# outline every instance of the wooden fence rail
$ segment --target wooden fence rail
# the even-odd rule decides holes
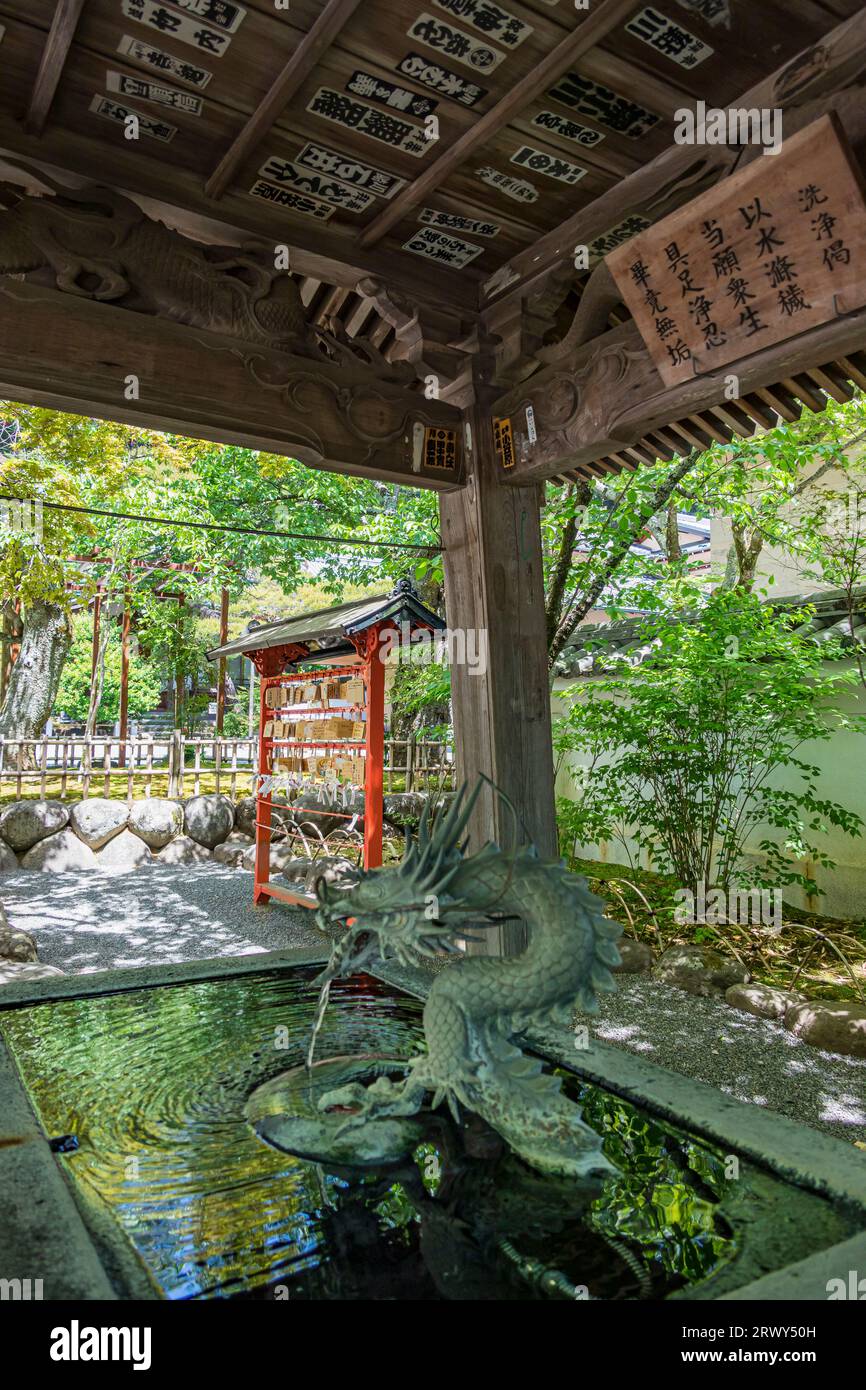
[[[134,799],[162,796],[176,798],[208,792],[224,792],[234,799],[251,793],[258,750],[258,737],[187,737],[180,729],[164,733],[123,739],[105,734],[87,738],[70,734],[25,741],[0,738],[0,800],[33,796],[61,800],[92,796]],[[386,791],[449,788],[454,785],[454,770],[447,744],[412,737],[404,740],[386,740],[384,770]]]

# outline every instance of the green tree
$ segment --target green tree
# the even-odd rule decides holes
[[[77,721],[86,719],[90,707],[92,686],[92,644],[90,623],[85,617],[74,621],[71,647],[60,679],[55,706],[58,713]],[[163,677],[158,664],[133,653],[129,662],[128,711],[132,719],[149,712],[158,701],[163,685]],[[116,629],[106,623],[109,634],[106,647],[104,680],[96,718],[101,722],[113,722],[119,719],[122,653],[121,641]]]
[[[570,707],[555,729],[555,747],[568,758],[578,797],[560,806],[564,833],[575,843],[611,840],[652,852],[654,862],[675,876],[682,887],[721,887],[751,882],[764,886],[798,883],[810,894],[820,890],[796,862],[808,858],[825,868],[833,865],[819,838],[830,825],[859,836],[861,819],[822,794],[819,769],[805,746],[824,741],[843,729],[862,737],[864,721],[843,715],[838,708],[839,692],[857,679],[854,671],[829,669],[825,663],[834,649],[796,631],[806,615],[781,612],[744,590],[719,588],[706,599],[693,590],[690,607],[648,615],[640,640],[655,647],[652,656],[633,668],[623,657],[605,677],[564,692]],[[748,865],[745,846],[756,841],[766,861],[763,868]]]

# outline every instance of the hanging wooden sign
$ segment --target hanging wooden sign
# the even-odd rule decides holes
[[[866,304],[866,203],[859,170],[834,116],[825,116],[785,141],[778,156],[759,156],[743,169],[607,256],[607,264],[665,383],[669,386],[715,370]]]

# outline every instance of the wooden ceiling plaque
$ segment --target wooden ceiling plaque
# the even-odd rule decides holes
[[[606,261],[666,386],[709,373],[866,304],[866,200],[857,166],[834,116],[825,116],[784,142],[778,155],[760,155],[742,170],[609,254]]]

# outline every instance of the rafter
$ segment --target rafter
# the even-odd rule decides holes
[[[65,64],[84,5],[85,0],[58,0],[50,31],[46,42],[24,124],[29,134],[39,135],[44,128]]]
[[[284,67],[267,94],[220,161],[206,185],[205,192],[210,198],[219,199],[231,183],[240,166],[271,128],[285,107],[330,47],[339,33],[358,8],[362,0],[329,0],[323,11]]]
[[[443,183],[464,160],[506,125],[529,103],[537,98],[586,52],[598,44],[635,9],[635,0],[602,0],[575,31],[562,41],[494,107],[481,117],[422,174],[397,195],[380,215],[365,228],[359,240],[360,247],[373,246],[411,209]]]

